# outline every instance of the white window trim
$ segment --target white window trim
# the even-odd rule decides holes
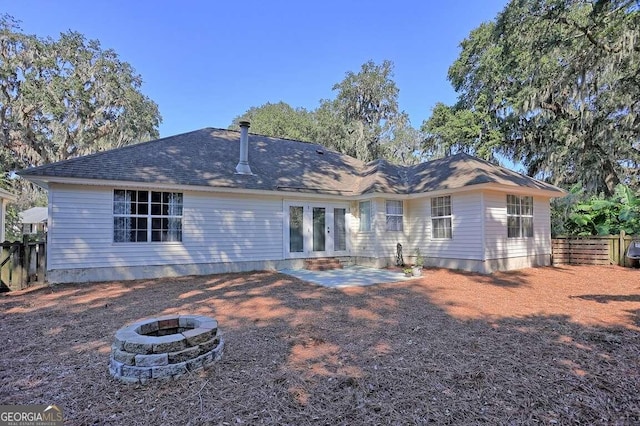
[[[362,233],[371,232],[373,227],[372,224],[373,220],[372,203],[370,199],[366,201],[360,201],[358,204],[359,220],[359,226],[358,230]],[[369,207],[368,210],[368,225],[367,229],[363,229],[363,212],[362,205],[367,203]]]
[[[430,199],[431,219],[431,238],[434,240],[453,240],[453,216],[452,199],[450,195],[446,195],[444,196],[433,197]],[[450,225],[450,237],[436,237],[434,234],[435,229],[434,224],[434,220],[439,220],[441,219],[449,219]],[[448,215],[434,216],[433,201],[441,198],[448,199],[448,203],[450,214]]]
[[[350,227],[353,225],[352,210],[357,212],[357,204],[355,207],[345,202],[323,202],[317,203],[307,200],[285,199],[283,202],[283,244],[282,248],[283,258],[290,259],[294,259],[316,257],[322,257],[336,255],[343,255],[351,252],[351,241],[350,234],[355,231]],[[330,224],[331,230],[327,242],[327,250],[318,255],[310,249],[312,246],[312,208],[315,207],[325,207],[327,210],[327,224]],[[290,207],[303,207],[303,252],[290,252]],[[331,242],[330,238],[335,238],[334,221],[333,210],[337,208],[345,210],[345,228],[346,250],[335,250],[335,245]],[[329,219],[331,215],[333,218]]]
[[[518,239],[528,239],[534,237],[534,225],[533,221],[534,215],[534,203],[533,196],[528,196],[511,194],[507,194],[506,200],[507,222],[507,238],[511,240]],[[509,236],[509,231],[508,218],[511,217],[517,217],[521,219],[519,222],[519,231],[517,236]],[[509,197],[513,197],[516,199],[520,209],[520,214],[510,214],[508,206],[509,206]],[[527,198],[531,200],[531,214],[523,214],[523,199]],[[531,235],[529,236],[525,235],[525,231],[523,218],[531,218]]]
[[[148,192],[147,205],[148,205],[147,214],[130,214],[112,213],[113,218],[121,217],[126,218],[147,218],[147,230],[146,228],[147,237],[146,241],[115,241],[115,228],[112,221],[112,243],[120,245],[125,244],[133,244],[137,245],[144,244],[181,244],[184,237],[183,233],[184,229],[184,224],[183,220],[184,214],[184,193],[177,191],[157,191],[140,189],[138,190],[134,189],[116,188],[112,191],[112,206],[114,206],[116,201],[115,196],[116,191]],[[163,214],[157,215],[152,214],[152,192],[181,194],[182,196],[182,214],[178,215],[161,215]],[[180,239],[171,241],[153,241],[152,237],[154,229],[152,223],[153,219],[165,219],[163,218],[174,219],[180,219]]]
[[[404,232],[404,202],[401,200],[385,200],[385,211],[387,220],[385,222],[386,231],[391,232]],[[389,229],[389,224],[388,217],[400,217],[400,229]],[[389,213],[389,203],[400,203],[400,213]]]

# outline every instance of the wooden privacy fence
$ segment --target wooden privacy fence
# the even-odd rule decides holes
[[[634,239],[640,238],[625,235],[624,231],[619,235],[597,236],[587,236],[583,237],[573,236],[563,236],[552,239],[552,261],[554,265],[559,264],[619,265],[622,266],[629,266],[626,257],[626,250]]]
[[[21,290],[35,283],[43,283],[46,278],[46,244],[44,241],[34,242],[25,241],[21,242],[5,242],[0,244],[1,249],[0,262],[0,292],[4,292],[12,290]]]

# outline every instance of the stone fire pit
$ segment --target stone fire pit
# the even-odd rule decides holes
[[[109,370],[112,376],[122,381],[136,383],[144,383],[155,379],[169,380],[193,371],[205,368],[221,358],[223,351],[224,341],[218,334],[218,324],[216,320],[205,316],[191,315],[170,315],[138,321],[117,331],[111,353]]]

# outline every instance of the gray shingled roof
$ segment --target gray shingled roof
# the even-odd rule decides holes
[[[474,184],[491,183],[527,187],[562,193],[558,188],[465,154],[461,154],[413,166],[397,166],[382,160],[366,163],[316,144],[249,134],[249,162],[254,176],[235,174],[239,153],[239,132],[220,129],[206,128],[200,130],[19,171],[19,175],[32,180],[49,181],[58,178],[73,178],[85,180],[110,180],[211,187],[353,195],[372,193],[387,193],[404,194],[458,188]]]
[[[503,167],[498,166],[467,154],[462,153],[413,166],[410,173],[408,185],[414,193],[453,189],[473,185],[492,183],[510,186],[517,186],[549,191],[558,192],[558,196],[562,195],[564,191],[550,184],[535,179]]]
[[[24,224],[35,224],[48,221],[48,207],[34,207],[23,211],[19,213],[20,222]]]

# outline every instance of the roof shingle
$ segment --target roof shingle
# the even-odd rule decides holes
[[[465,154],[461,154],[412,166],[397,166],[381,160],[366,163],[316,144],[249,134],[249,162],[254,175],[235,174],[239,150],[239,132],[220,129],[206,128],[200,130],[23,170],[17,173],[28,179],[48,181],[58,178],[72,178],[86,180],[110,180],[165,184],[278,191],[309,192],[330,194],[353,195],[373,193],[408,194],[455,188],[484,183],[495,183],[514,186],[522,186],[556,192],[561,196],[562,191],[554,186],[517,173]]]

